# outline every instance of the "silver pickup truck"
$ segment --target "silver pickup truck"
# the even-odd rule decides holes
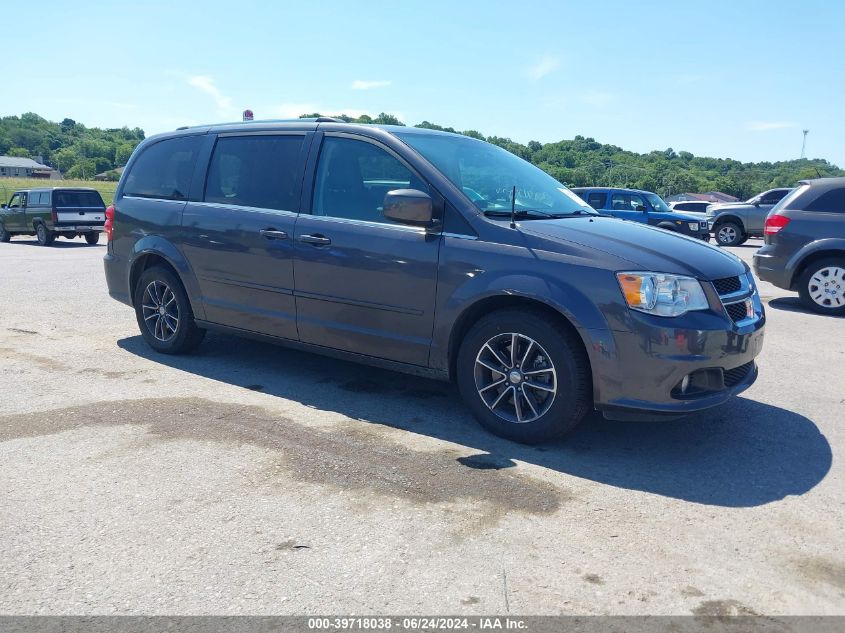
[[[706,217],[710,228],[720,246],[737,246],[742,244],[750,237],[763,237],[764,225],[767,216],[771,209],[792,189],[788,188],[778,188],[763,192],[744,202],[715,204],[708,206],[706,212]]]
[[[7,204],[3,204],[0,210],[0,242],[7,242],[15,235],[36,235],[39,244],[45,246],[51,245],[57,236],[73,239],[78,236],[84,236],[87,243],[91,245],[97,244],[105,223],[105,205],[99,192],[91,188],[40,188],[16,191]]]

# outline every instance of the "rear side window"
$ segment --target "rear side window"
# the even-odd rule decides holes
[[[55,205],[58,208],[104,207],[105,206],[99,193],[94,191],[56,191],[54,195]],[[42,204],[46,204],[48,200],[43,200]],[[47,194],[40,194],[43,197]]]
[[[806,206],[805,210],[810,211],[841,213],[845,213],[845,187],[828,191],[822,194]]]
[[[691,211],[696,209],[695,205],[693,205],[685,203],[679,203],[674,205],[673,209],[675,210],[686,211]]]
[[[123,195],[150,198],[177,200],[187,200],[197,154],[204,136],[187,136],[164,140],[147,147],[133,163],[123,188]]]
[[[607,201],[607,193],[593,192],[588,195],[587,202],[589,205],[595,209],[604,209]]]
[[[209,202],[281,210],[298,211],[297,184],[299,180],[301,161],[300,157],[304,140],[304,135],[269,135],[263,136],[224,137],[218,139],[209,168],[204,200]]]

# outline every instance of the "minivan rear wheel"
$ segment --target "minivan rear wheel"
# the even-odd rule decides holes
[[[567,329],[535,311],[519,309],[503,309],[479,319],[466,336],[459,351],[457,366],[457,382],[463,398],[482,425],[495,434],[523,443],[537,443],[558,437],[572,430],[587,413],[590,397],[590,376],[588,360],[579,340]]]
[[[158,352],[168,354],[179,354],[192,351],[200,344],[205,334],[205,330],[197,327],[187,294],[181,282],[171,270],[161,266],[155,266],[143,272],[135,288],[134,301],[136,317],[141,333],[148,345]]]
[[[799,293],[802,303],[808,308],[818,313],[832,315],[845,315],[845,258],[835,258],[822,259],[807,266],[802,273],[799,280]]]
[[[717,243],[721,246],[737,246],[745,241],[744,233],[741,226],[734,222],[723,222],[718,225],[715,230],[715,235]]]

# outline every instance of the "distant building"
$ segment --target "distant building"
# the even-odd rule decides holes
[[[704,201],[716,203],[722,203],[739,202],[738,198],[722,192],[706,192],[702,193],[681,193],[672,195],[665,198],[666,202],[697,201]]]
[[[112,174],[116,174],[118,178],[124,172],[124,167],[117,167],[117,168],[96,174],[94,177],[94,181],[102,181],[115,180],[117,179],[112,177]]]
[[[0,156],[0,177],[33,177],[50,178],[53,170],[47,166],[28,158]]]

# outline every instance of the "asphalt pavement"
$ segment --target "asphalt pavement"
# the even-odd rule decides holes
[[[594,414],[569,438],[539,447],[526,447],[493,437],[477,426],[450,385],[230,337],[211,334],[194,356],[157,356],[142,342],[131,309],[108,298],[102,271],[103,246],[89,247],[80,239],[43,249],[30,238],[17,238],[0,247],[0,613],[13,614],[692,614],[845,614],[845,472],[841,455],[845,447],[845,320],[806,313],[793,294],[760,284],[769,322],[756,385],[719,409],[671,422],[609,422]],[[749,261],[757,240],[731,250]]]

